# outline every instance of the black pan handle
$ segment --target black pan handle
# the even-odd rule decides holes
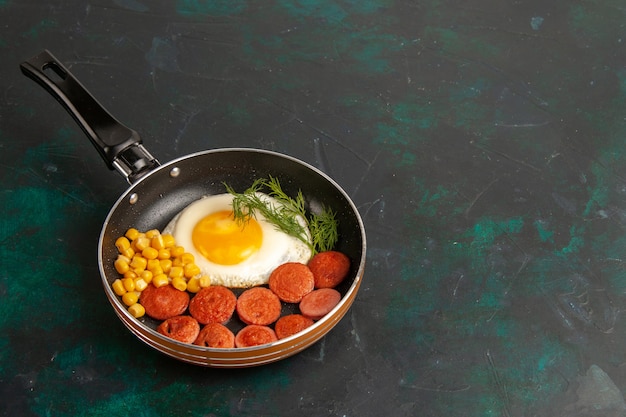
[[[49,51],[46,50],[36,56],[20,64],[21,72],[46,89],[66,109],[79,125],[99,152],[109,168],[118,170],[131,185],[145,174],[158,166],[159,162],[143,147],[141,138],[137,132],[125,126],[115,119],[86,89]]]

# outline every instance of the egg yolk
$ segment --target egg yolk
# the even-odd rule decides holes
[[[261,248],[263,235],[261,227],[256,220],[251,218],[243,226],[234,219],[232,211],[225,210],[213,213],[203,218],[197,223],[192,232],[192,242],[199,253],[214,263],[224,265],[234,265],[243,261]]]

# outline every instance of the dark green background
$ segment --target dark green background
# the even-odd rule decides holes
[[[626,408],[622,393],[626,387],[626,239],[626,4],[619,0],[335,1],[330,0],[196,1],[101,0],[93,2],[0,0],[0,211],[0,414],[10,416],[500,416],[624,416]],[[244,146],[280,151],[315,165],[337,180],[358,205],[368,233],[368,255],[365,279],[353,308],[328,336],[301,354],[269,366],[239,370],[205,369],[179,363],[141,344],[117,319],[102,290],[96,255],[99,230],[108,210],[126,187],[122,178],[108,170],[69,116],[39,87],[19,73],[19,62],[49,48],[114,115],[141,133],[148,148],[162,161],[209,148]]]

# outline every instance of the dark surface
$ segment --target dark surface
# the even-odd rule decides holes
[[[624,25],[626,10],[622,1],[325,1],[173,1],[24,2],[0,0],[1,33],[0,162],[2,219],[0,223],[0,414],[11,416],[165,416],[281,416],[624,416],[626,271],[624,262],[626,217],[626,85]],[[107,168],[70,117],[42,89],[19,73],[19,62],[50,48],[115,116],[141,134],[147,146],[162,162],[206,148],[240,146],[274,150],[302,159],[332,176],[351,195],[363,217],[368,235],[368,260],[364,282],[352,310],[324,340],[298,355],[270,366],[228,371],[195,367],[167,358],[138,341],[116,317],[103,292],[97,267],[96,249],[102,221],[127,184]]]

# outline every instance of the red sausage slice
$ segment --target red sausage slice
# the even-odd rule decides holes
[[[248,325],[240,330],[235,337],[235,344],[238,348],[255,346],[270,343],[277,340],[277,336],[272,328],[266,326],[254,325]]]
[[[242,293],[237,300],[236,310],[240,319],[246,324],[267,325],[275,322],[280,316],[282,307],[279,297],[270,290],[264,287],[255,287],[247,290]]]
[[[341,252],[335,251],[327,251],[318,253],[312,257],[308,264],[308,265],[314,276],[315,288],[334,288],[343,281],[349,272],[350,264],[349,258]]]
[[[297,333],[305,329],[313,324],[315,322],[309,318],[299,314],[291,314],[282,317],[275,323],[274,329],[278,339],[282,339]]]
[[[234,312],[237,301],[236,295],[228,288],[221,286],[211,286],[202,289],[192,298],[189,304],[189,312],[200,324],[217,323],[224,323],[228,321]]]
[[[299,304],[299,308],[303,316],[308,317],[314,320],[318,320],[320,319],[334,308],[341,301],[341,295],[337,290],[330,288],[322,288],[313,291],[305,296]]]
[[[271,274],[269,280],[269,288],[283,301],[290,303],[297,303],[301,301],[302,297],[310,292],[314,289],[314,278],[312,273],[308,266],[304,264],[295,262],[290,262],[278,266]]]
[[[201,346],[215,348],[235,348],[235,336],[227,327],[219,323],[209,323],[202,328],[193,344]]]
[[[143,306],[148,316],[157,320],[166,320],[172,317],[180,315],[186,310],[189,303],[189,294],[184,291],[180,291],[170,285],[161,286],[157,288],[153,285],[148,285],[141,293],[140,298],[140,302]]]
[[[186,343],[193,343],[196,339],[200,331],[200,327],[197,321],[192,317],[184,315],[186,316],[178,316],[172,317],[164,321],[157,327],[157,331],[162,334],[175,340]]]

